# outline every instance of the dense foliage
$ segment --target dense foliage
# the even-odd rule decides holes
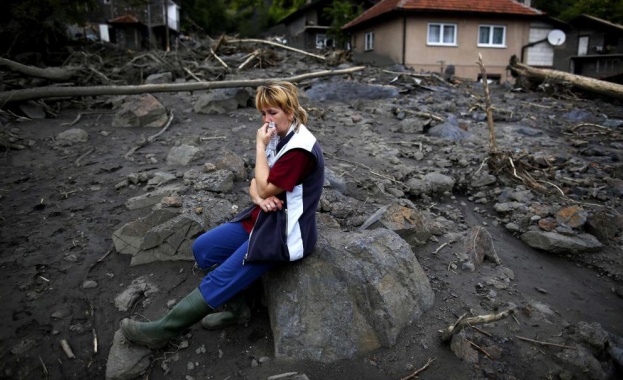
[[[238,34],[242,36],[255,36],[275,25],[283,18],[306,4],[305,0],[274,0],[270,1],[262,0],[185,0],[182,10],[184,16],[181,20],[188,29],[200,29],[210,35],[225,33],[230,34]]]
[[[340,28],[363,12],[363,8],[360,5],[356,7],[351,3],[347,1],[338,0],[334,0],[332,4],[324,10],[331,20],[331,24],[327,34],[334,40],[336,44],[335,46],[342,47],[349,39],[347,35]]]
[[[623,1],[619,0],[534,0],[532,3],[533,7],[537,8],[546,12],[553,17],[560,18],[561,20],[568,21],[581,14],[586,14],[616,23],[623,24]]]

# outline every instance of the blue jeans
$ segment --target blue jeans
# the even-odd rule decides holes
[[[207,274],[202,280],[199,286],[200,291],[210,307],[216,308],[244,289],[260,277],[277,263],[270,262],[253,263],[247,262],[243,265],[244,255],[246,254],[249,241],[249,235],[240,222],[235,223],[225,223],[203,234],[196,239],[192,248],[195,259],[200,269],[207,269],[217,264],[217,268]]]

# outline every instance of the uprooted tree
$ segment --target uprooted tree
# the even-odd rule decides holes
[[[599,94],[620,99],[623,99],[623,85],[618,84],[597,79],[549,69],[540,69],[529,66],[520,62],[516,56],[512,56],[508,67],[514,77],[518,77],[526,79],[531,82],[542,82],[547,81],[555,83],[569,85],[578,89],[585,91]]]

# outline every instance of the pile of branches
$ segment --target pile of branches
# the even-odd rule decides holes
[[[107,44],[97,43],[87,44],[69,54],[60,67],[49,67],[43,68],[21,64],[4,58],[0,58],[0,68],[7,69],[3,71],[3,89],[5,96],[8,91],[52,87],[123,86],[144,84],[149,75],[157,73],[170,72],[175,80],[181,78],[196,82],[223,80],[228,75],[245,69],[256,68],[267,68],[280,65],[293,54],[297,55],[296,59],[300,62],[301,58],[327,63],[326,56],[313,54],[268,40],[238,39],[222,36],[216,40],[178,40],[171,51],[153,50],[137,52]],[[331,54],[331,64],[337,64],[349,57],[345,54]],[[0,97],[1,101],[0,108],[4,108],[5,103],[13,101],[9,96]]]

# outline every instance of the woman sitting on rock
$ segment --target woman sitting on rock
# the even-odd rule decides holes
[[[250,318],[250,311],[240,292],[279,262],[299,260],[312,252],[317,241],[316,211],[324,183],[324,163],[322,151],[315,137],[305,126],[307,122],[307,113],[299,104],[297,88],[290,82],[276,82],[258,88],[255,101],[264,123],[256,132],[256,153],[255,178],[250,182],[249,195],[254,205],[237,215],[232,221],[219,226],[198,237],[193,245],[193,254],[200,268],[212,270],[204,277],[199,286],[183,299],[159,320],[152,322],[139,322],[124,318],[120,328],[128,340],[155,349],[163,347],[174,337],[201,320],[204,327],[214,329],[233,324],[247,322]],[[275,149],[269,142],[274,133],[280,137]],[[207,315],[222,304],[226,305],[225,311]]]

